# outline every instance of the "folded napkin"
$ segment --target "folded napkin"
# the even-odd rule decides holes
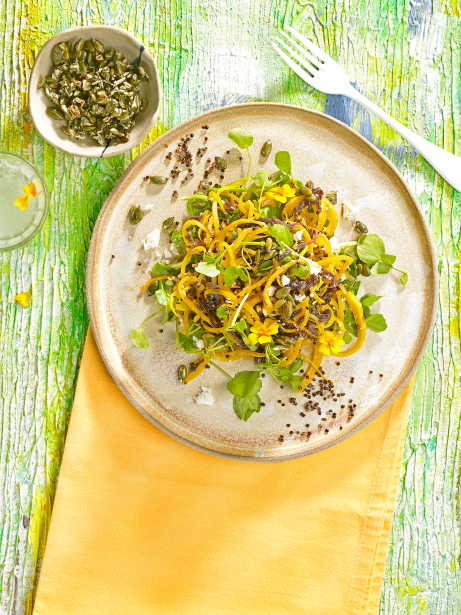
[[[368,426],[336,446],[315,455],[280,463],[252,463],[222,459],[200,452],[172,439],[147,421],[125,398],[105,368],[90,331],[86,342],[34,611],[35,615],[336,615],[377,613],[399,475],[404,435],[412,388],[411,382],[395,403]]]

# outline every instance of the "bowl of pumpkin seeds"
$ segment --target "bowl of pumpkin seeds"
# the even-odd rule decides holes
[[[140,143],[147,135],[158,117],[161,101],[161,87],[155,61],[142,44],[128,32],[114,26],[83,26],[62,31],[49,39],[42,48],[33,65],[29,83],[29,110],[36,129],[45,140],[58,149],[73,155],[85,157],[108,157],[126,152]]]

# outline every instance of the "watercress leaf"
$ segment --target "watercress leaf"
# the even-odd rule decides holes
[[[174,229],[171,234],[171,242],[175,245],[179,245],[183,240],[182,236],[179,230],[178,229]]]
[[[196,266],[195,271],[198,273],[200,273],[209,277],[215,277],[219,275],[220,271],[216,266],[215,264],[210,264],[205,262],[201,262]]]
[[[261,209],[260,212],[260,216],[266,218],[278,218],[280,214],[280,207],[281,206],[278,205],[274,206],[269,206]]]
[[[255,185],[260,188],[264,188],[264,187],[269,185],[270,184],[269,177],[269,173],[265,170],[261,170],[252,178],[254,182]]]
[[[158,261],[154,266],[151,271],[151,277],[156,277],[162,275],[177,275],[178,270],[181,266],[181,263],[170,265],[165,264]]]
[[[289,247],[293,245],[294,241],[292,236],[289,230],[286,226],[280,224],[276,224],[268,227],[268,232],[280,245],[283,244]]]
[[[385,274],[389,272],[391,268],[391,265],[384,263],[380,262],[376,262],[371,269],[371,273],[374,275],[383,274]]]
[[[294,376],[289,380],[289,384],[292,386],[292,390],[295,392],[296,392],[303,379],[303,377],[301,376]]]
[[[366,306],[363,306],[363,313],[365,317],[365,318],[369,316],[370,314],[370,308]]]
[[[224,281],[230,288],[234,284],[237,279],[238,278],[242,279],[242,273],[243,275],[243,281],[247,280],[245,274],[241,267],[233,266],[228,266],[224,271]]]
[[[381,258],[381,261],[387,264],[392,265],[393,265],[396,259],[396,256],[385,254],[383,254]]]
[[[234,324],[234,328],[239,332],[241,333],[245,333],[247,330],[247,325],[246,321],[242,318]]]
[[[242,128],[236,128],[229,132],[228,136],[238,147],[242,149],[246,149],[250,147],[253,142],[253,136],[246,130]]]
[[[237,373],[227,384],[228,390],[234,395],[241,397],[248,397],[258,393],[261,388],[262,384],[259,371],[243,371]]]
[[[378,235],[372,234],[364,234],[359,237],[357,247],[357,253],[360,260],[370,266],[380,261],[385,252],[385,248],[384,243]]]
[[[290,272],[297,277],[304,279],[309,275],[310,275],[310,270],[303,265],[296,265],[290,269]]]
[[[189,354],[190,353],[195,353],[198,349],[195,341],[192,336],[188,336],[181,333],[179,333],[179,345],[182,350]]]
[[[253,394],[253,395],[245,397],[234,396],[233,403],[234,410],[237,416],[242,420],[247,421],[254,412],[259,412],[261,407],[261,400],[258,394]]]
[[[385,318],[380,314],[371,314],[366,320],[366,326],[373,331],[377,332],[381,332],[387,329],[387,324]]]
[[[350,333],[346,332],[343,336],[343,339],[346,344],[348,344],[352,339],[352,335]]]
[[[146,336],[142,330],[143,329],[139,329],[137,330],[133,330],[131,333],[131,339],[133,344],[139,348],[145,348],[149,347],[149,343]]]
[[[286,151],[280,151],[275,154],[275,164],[278,169],[287,175],[291,175],[291,159],[290,154]]]
[[[293,374],[289,368],[281,368],[277,371],[277,375],[280,382],[286,382],[290,380],[293,376]]]
[[[211,202],[209,198],[203,195],[197,195],[197,197],[194,197],[188,200],[187,205],[187,212],[190,216],[194,216],[199,215],[206,210],[211,210]]]
[[[350,288],[351,292],[353,292],[354,295],[357,295],[359,289],[361,284],[361,281],[357,280],[352,284]]]
[[[268,271],[273,268],[273,264],[272,260],[265,260],[267,261],[263,261],[257,270],[259,272]]]
[[[293,374],[297,372],[302,366],[304,362],[303,359],[299,358],[289,367],[290,370]]]
[[[401,284],[404,285],[408,282],[408,274],[405,272],[404,272],[401,277],[400,280]]]
[[[170,296],[166,291],[162,289],[158,289],[155,293],[155,296],[157,300],[161,305],[168,306],[169,304]]]
[[[219,307],[216,312],[217,317],[222,319],[226,318],[229,312],[229,308],[223,305]]]
[[[369,293],[367,293],[360,298],[360,302],[362,303],[362,306],[370,307],[372,305],[381,298],[383,297],[381,296],[377,296],[373,294]]]
[[[357,278],[357,269],[356,264],[357,264],[355,260],[353,260],[353,261],[349,267],[349,273],[353,278]]]

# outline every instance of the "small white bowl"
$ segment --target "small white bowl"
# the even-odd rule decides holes
[[[145,47],[129,33],[117,27],[101,25],[76,27],[62,31],[50,38],[41,49],[33,65],[30,77],[28,94],[30,115],[39,134],[49,143],[58,149],[72,155],[92,158],[112,156],[126,152],[140,143],[150,131],[158,116],[162,98],[160,82],[155,61]],[[104,147],[97,144],[91,137],[87,136],[82,140],[73,140],[61,130],[68,122],[53,119],[46,112],[47,107],[56,107],[47,97],[43,89],[37,90],[37,86],[42,75],[50,75],[54,67],[51,57],[51,50],[54,45],[63,42],[75,43],[79,38],[99,40],[106,48],[113,48],[122,53],[130,63],[140,59],[139,63],[149,76],[149,81],[140,83],[141,98],[147,101],[147,108],[139,113],[135,124],[129,132],[130,138],[127,143],[118,143]]]

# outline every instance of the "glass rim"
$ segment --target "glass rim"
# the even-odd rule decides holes
[[[25,246],[32,241],[35,236],[41,231],[49,211],[49,194],[47,186],[43,176],[37,167],[23,156],[19,154],[5,150],[0,150],[0,159],[10,157],[18,160],[27,167],[29,168],[40,182],[43,191],[45,203],[43,213],[38,223],[31,227],[30,233],[20,241],[11,245],[6,246],[2,246],[0,241],[0,253],[15,250]]]

